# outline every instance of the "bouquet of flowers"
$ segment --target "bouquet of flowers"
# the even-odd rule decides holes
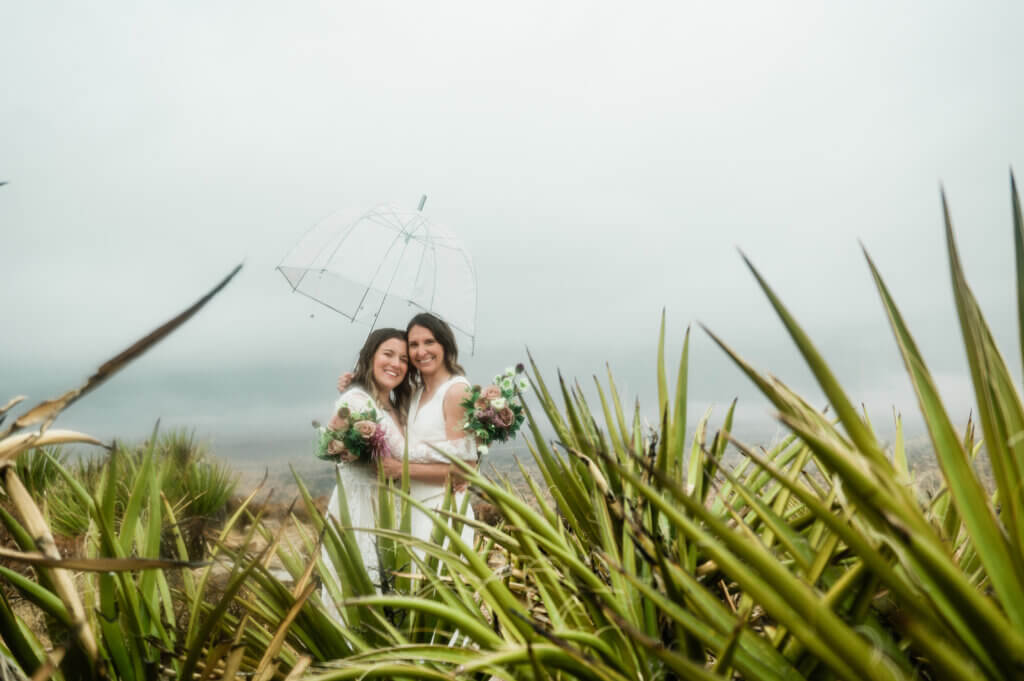
[[[481,454],[486,454],[490,443],[494,441],[504,442],[516,435],[525,418],[520,395],[529,388],[529,382],[525,375],[523,365],[519,364],[494,377],[494,383],[485,387],[473,386],[471,395],[462,402],[462,406],[466,408],[467,415],[463,428],[478,440],[477,450]]]
[[[367,462],[386,455],[388,451],[385,429],[374,408],[370,407],[362,412],[355,412],[342,405],[337,412],[338,420],[332,419],[331,427],[317,426],[318,436],[315,451],[317,458],[336,462],[341,461],[350,461]]]

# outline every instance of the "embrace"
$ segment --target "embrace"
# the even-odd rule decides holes
[[[339,470],[353,528],[374,528],[378,475],[399,480],[403,473],[403,454],[408,446],[410,496],[429,506],[438,506],[450,478],[456,490],[455,508],[462,508],[466,486],[443,452],[474,465],[477,461],[477,440],[465,431],[466,401],[475,395],[458,361],[458,350],[453,332],[443,320],[429,313],[420,313],[409,322],[406,331],[390,328],[373,330],[360,351],[354,372],[339,378],[340,395],[328,426],[328,434],[348,433],[351,437],[330,440],[326,451],[340,459]],[[373,533],[356,532],[359,551],[372,580],[380,588],[379,562]],[[434,525],[428,516],[413,508],[411,535],[428,541]],[[339,519],[339,494],[336,486],[328,504],[329,515]],[[472,542],[472,528],[464,525],[463,538]],[[361,434],[367,452],[357,451]],[[472,508],[466,504],[465,516],[473,517]]]

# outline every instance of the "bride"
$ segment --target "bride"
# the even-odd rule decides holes
[[[410,381],[416,390],[411,400],[407,423],[407,435],[409,448],[410,494],[430,508],[440,507],[449,479],[456,485],[455,508],[458,512],[463,506],[466,491],[457,468],[439,450],[473,465],[477,462],[476,444],[474,438],[467,438],[462,426],[466,415],[462,402],[471,392],[471,387],[458,360],[458,349],[453,332],[447,323],[431,313],[419,313],[407,325],[406,336],[411,364]],[[433,531],[433,523],[427,515],[414,509],[411,532],[414,537],[429,540]],[[385,458],[378,463],[385,476],[400,480],[402,474],[402,462],[400,458]],[[473,529],[465,524],[462,531],[462,539],[472,546]],[[465,517],[473,518],[472,507],[466,504]]]
[[[402,329],[376,329],[369,335],[360,351],[354,372],[350,376],[350,385],[338,398],[328,427],[336,430],[344,426],[338,413],[343,407],[352,412],[364,412],[370,408],[375,408],[383,426],[388,452],[400,458],[406,448],[403,430],[409,397],[407,344]],[[345,450],[341,442],[335,439],[328,445],[328,453],[339,455],[338,474],[344,489],[349,526],[357,528],[371,528],[376,525],[374,513],[378,486],[377,471],[372,463],[355,461]],[[379,589],[381,583],[375,536],[367,532],[354,532],[356,544],[372,583]],[[340,524],[342,519],[339,490],[336,485],[328,502],[328,513]],[[322,552],[326,568],[337,585],[339,575],[325,547]],[[324,586],[322,590],[323,601],[332,610],[334,601]]]

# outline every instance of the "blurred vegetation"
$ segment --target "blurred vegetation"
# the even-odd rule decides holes
[[[195,565],[177,517],[222,484],[216,470],[188,484],[177,457],[197,448],[185,433],[155,437],[139,452],[115,448],[87,488],[58,453],[0,468],[12,511],[1,518],[21,550],[4,556],[35,566],[31,576],[0,568],[12,588],[45,615],[45,632],[27,625],[9,591],[0,591],[0,631],[9,668],[38,678],[341,679],[525,679],[825,681],[1016,680],[1024,678],[1024,412],[1024,402],[964,277],[947,211],[946,236],[953,289],[977,403],[977,420],[955,428],[901,313],[870,258],[868,266],[915,390],[941,478],[923,495],[910,466],[898,415],[892,445],[883,444],[790,311],[751,264],[755,277],[829,400],[828,411],[819,411],[773,376],[760,371],[709,330],[713,339],[772,402],[790,435],[770,448],[749,446],[732,438],[733,404],[716,425],[706,412],[687,436],[688,331],[676,369],[669,372],[663,326],[656,355],[659,423],[653,430],[642,425],[638,406],[628,412],[611,374],[595,381],[597,401],[589,404],[579,383],[546,380],[532,367],[539,411],[530,414],[528,444],[541,477],[522,469],[531,493],[457,462],[476,493],[497,509],[496,526],[468,518],[449,488],[440,509],[429,509],[409,496],[407,475],[400,483],[380,482],[376,528],[352,528],[339,478],[341,518],[325,515],[296,475],[308,521],[265,522],[253,492],[220,527],[207,565]],[[74,562],[55,556],[50,530],[21,477],[50,486],[64,484],[90,519],[84,559]],[[1024,224],[1015,185],[1011,190],[1019,306],[1024,311]],[[371,575],[355,540],[361,531],[375,534],[381,573]],[[436,527],[430,542],[408,536],[412,509],[429,514]],[[0,460],[9,461],[29,448],[11,429],[0,433]],[[87,436],[41,428],[30,444],[44,446]],[[993,485],[987,489],[974,465],[984,440]],[[173,562],[159,559],[165,526],[173,529]],[[165,491],[170,483],[188,489],[174,503]],[[543,418],[557,435],[549,442],[538,425]],[[463,538],[465,524],[476,531],[473,542]]]
[[[86,534],[90,528],[90,517],[85,503],[70,490],[71,484],[59,473],[62,467],[80,485],[92,494],[100,494],[107,479],[105,471],[115,457],[120,475],[114,482],[114,527],[120,527],[138,476],[146,471],[142,464],[150,447],[148,443],[133,448],[117,442],[109,454],[99,457],[72,457],[61,446],[32,449],[19,456],[15,468],[29,493],[46,509],[46,516],[54,532],[65,537],[76,537]],[[225,518],[228,503],[235,491],[237,478],[226,464],[214,460],[205,445],[195,440],[194,434],[183,429],[157,435],[152,451],[155,459],[174,473],[163,477],[161,493],[175,510],[178,526],[193,559],[202,559],[205,553],[204,535],[208,528],[221,524]],[[165,544],[171,540],[171,533],[165,528]]]

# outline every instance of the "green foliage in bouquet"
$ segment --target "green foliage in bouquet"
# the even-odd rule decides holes
[[[377,411],[373,406],[358,412],[342,406],[337,413],[342,422],[339,428],[319,427],[314,453],[317,458],[335,462],[340,460],[339,454],[330,452],[329,447],[332,441],[336,441],[342,444],[346,452],[360,462],[368,462],[381,453],[384,435]]]
[[[494,441],[503,442],[515,437],[526,417],[521,398],[521,394],[529,387],[529,382],[524,373],[524,366],[520,364],[514,368],[510,367],[502,374],[495,375],[493,384],[482,387],[478,385],[473,386],[469,395],[460,403],[467,413],[462,429],[478,440],[478,451],[483,454],[487,452],[487,446]]]

